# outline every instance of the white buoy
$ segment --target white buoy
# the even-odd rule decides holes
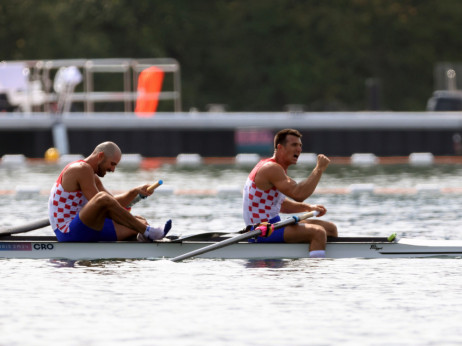
[[[184,153],[182,153],[177,156],[176,160],[176,164],[180,166],[198,166],[202,164],[202,158],[199,154],[195,153],[188,154]]]
[[[235,164],[241,166],[252,166],[256,164],[260,161],[261,158],[259,154],[253,153],[240,153],[235,156]]]
[[[24,165],[26,162],[26,157],[22,154],[6,154],[2,156],[1,160],[1,164],[4,165],[13,166]]]
[[[26,199],[40,194],[41,190],[40,186],[32,185],[17,185],[15,190],[16,194],[16,197],[22,199]]]
[[[434,184],[426,183],[428,184],[422,183],[416,185],[416,189],[417,193],[440,193],[441,191],[441,189],[439,185],[438,184]]]
[[[300,165],[304,165],[315,166],[317,163],[317,154],[313,153],[301,153],[299,157],[298,156],[297,164]]]
[[[217,195],[220,196],[237,196],[242,195],[243,187],[241,186],[219,186],[217,189]]]
[[[162,195],[173,195],[174,193],[175,192],[173,187],[171,186],[167,186],[164,184],[162,184],[162,186],[155,190],[154,194],[157,195],[161,194]]]
[[[348,188],[348,192],[351,193],[374,193],[375,187],[375,185],[371,183],[359,183],[357,184],[351,184]]]
[[[123,154],[118,166],[125,168],[133,168],[135,169],[140,167],[143,159],[142,155],[138,154]]]
[[[422,152],[418,153],[411,153],[409,156],[409,163],[412,165],[423,166],[428,165],[432,165],[434,162],[434,156],[432,153],[428,152]]]
[[[354,153],[351,157],[351,164],[355,165],[364,166],[369,166],[374,165],[378,163],[378,158],[372,153]]]

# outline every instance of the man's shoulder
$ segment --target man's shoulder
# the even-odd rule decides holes
[[[283,170],[283,168],[277,161],[273,160],[269,160],[267,161],[262,163],[260,170],[269,171],[276,171]]]
[[[71,169],[91,169],[91,166],[86,162],[82,160],[78,161],[76,161],[71,163],[68,168]]]
[[[271,172],[271,167],[273,167],[275,163],[275,162],[272,158],[268,158],[259,161],[252,170],[250,174],[250,177],[253,178],[258,172],[270,170]]]
[[[84,161],[78,161],[70,164],[65,171],[64,174],[68,176],[71,175],[75,176],[82,175],[93,174],[93,170],[91,166],[87,163]]]
[[[270,188],[275,185],[275,182],[285,178],[286,174],[282,166],[275,161],[268,161],[262,165],[255,176],[255,180],[260,186],[264,190]]]

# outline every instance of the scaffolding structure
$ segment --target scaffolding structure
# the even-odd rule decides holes
[[[159,101],[167,101],[171,103],[171,110],[175,112],[181,112],[181,87],[180,64],[173,58],[148,59],[110,58],[112,59],[79,59],[45,60],[7,61],[0,62],[0,92],[5,94],[12,105],[25,112],[43,112],[50,113],[57,112],[57,104],[63,96],[61,90],[56,90],[55,79],[60,70],[71,67],[80,70],[83,82],[73,88],[68,88],[65,97],[67,103],[83,105],[83,112],[88,113],[98,112],[96,104],[113,104],[117,103],[123,105],[114,111],[133,112],[138,95],[137,89],[139,76],[142,71],[150,67],[154,66],[162,70],[166,76],[162,91],[151,97],[157,97]],[[14,86],[2,85],[2,74],[5,80],[9,81],[13,78],[18,79]],[[111,111],[111,107],[107,107],[104,111]]]

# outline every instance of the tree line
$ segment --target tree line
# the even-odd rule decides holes
[[[335,0],[331,1],[311,0],[221,0],[209,1],[168,0],[66,0],[3,0],[0,4],[0,60],[70,59],[75,58],[155,58],[168,57],[177,59],[181,65],[183,109],[194,107],[204,111],[207,104],[226,104],[229,111],[283,111],[287,104],[302,104],[307,111],[353,111],[371,108],[370,95],[377,97],[373,106],[380,110],[413,111],[425,110],[426,101],[434,89],[434,68],[437,61],[462,61],[462,42],[459,38],[462,26],[462,2],[447,0]]]

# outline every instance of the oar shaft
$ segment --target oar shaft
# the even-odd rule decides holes
[[[19,226],[6,228],[0,230],[0,236],[6,236],[19,233],[23,233],[37,229],[43,228],[49,226],[50,222],[48,218],[44,218],[44,219],[39,220],[26,224]]]
[[[226,240],[192,251],[176,257],[170,260],[176,262],[208,252],[218,249],[245,239],[248,239],[252,237],[257,236],[261,234],[261,230],[254,230],[248,232]]]
[[[262,230],[258,229],[253,230],[220,242],[192,251],[176,257],[172,258],[171,261],[176,262],[181,261],[188,258],[200,255],[204,253],[216,250],[240,241],[261,235]],[[314,216],[318,214],[318,211],[313,211],[300,215],[302,216],[294,216],[285,220],[278,222],[274,224],[274,229],[278,229],[297,222]]]

